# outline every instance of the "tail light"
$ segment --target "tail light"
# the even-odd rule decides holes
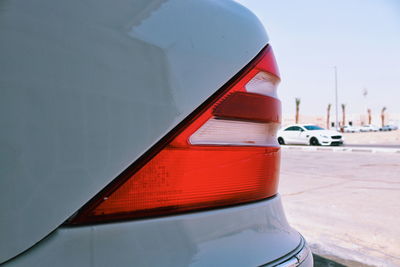
[[[280,102],[277,98],[276,88],[279,82],[278,71],[272,49],[268,46],[261,51],[257,57],[215,94],[197,109],[185,120],[83,207],[69,222],[69,224],[86,224],[164,215],[225,206],[255,201],[271,197],[277,193],[278,177],[280,161],[280,149],[276,139],[276,133],[281,121],[281,111]]]

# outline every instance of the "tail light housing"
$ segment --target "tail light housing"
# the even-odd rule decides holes
[[[280,80],[278,70],[271,47],[267,46],[248,65],[146,153],[92,199],[69,220],[67,224],[89,224],[174,214],[185,212],[219,207],[255,201],[274,196],[277,192],[280,158],[280,149],[276,139],[276,133],[281,121],[281,106],[276,90]]]

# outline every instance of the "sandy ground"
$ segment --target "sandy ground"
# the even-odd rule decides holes
[[[346,144],[373,144],[396,145],[400,145],[400,130],[395,130],[397,131],[374,132],[370,132],[350,133],[343,133],[344,139]]]
[[[280,189],[286,214],[291,225],[302,233],[317,254],[355,261],[374,266],[400,266],[400,158],[399,154],[384,153],[312,151],[282,150]],[[394,133],[375,133],[387,136]],[[347,266],[361,266],[343,262]]]

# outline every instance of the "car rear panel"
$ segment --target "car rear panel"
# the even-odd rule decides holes
[[[248,10],[231,1],[186,1],[180,0],[160,1],[74,1],[48,0],[28,1],[3,1],[0,5],[0,63],[0,120],[1,124],[0,207],[1,212],[0,227],[0,263],[17,255],[48,235],[133,162],[248,63],[267,44],[267,37],[261,24]]]
[[[15,0],[1,2],[0,7],[0,32],[2,39],[0,46],[0,123],[2,127],[0,134],[0,212],[0,262],[8,266],[82,266],[227,265],[262,265],[282,257],[295,250],[301,242],[301,236],[287,224],[278,196],[257,202],[228,208],[157,218],[81,226],[67,226],[62,224],[182,121],[250,62],[269,42],[263,27],[253,14],[233,1],[158,0],[92,1],[38,0],[34,2]]]

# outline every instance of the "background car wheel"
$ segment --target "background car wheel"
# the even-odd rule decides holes
[[[278,138],[278,143],[281,145],[285,145],[284,139],[281,137]]]
[[[313,137],[310,139],[310,145],[315,146],[321,145],[320,144],[317,138]]]

